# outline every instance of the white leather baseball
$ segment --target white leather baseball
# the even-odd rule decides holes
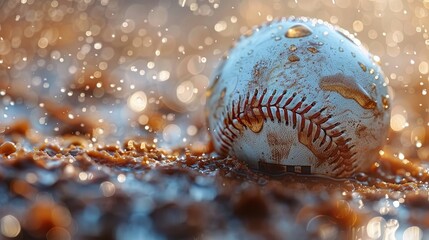
[[[254,169],[273,174],[281,174],[289,172],[345,177],[366,169],[378,156],[379,151],[385,142],[390,115],[386,83],[382,72],[369,53],[360,45],[359,41],[344,30],[317,19],[289,17],[273,21],[253,29],[252,33],[241,37],[218,67],[207,93],[207,115],[209,128],[216,151],[223,155],[232,155],[245,162]]]

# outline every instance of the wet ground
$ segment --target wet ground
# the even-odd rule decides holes
[[[427,217],[428,217],[429,175],[426,170],[414,164],[394,158],[385,158],[375,162],[370,172],[358,174],[348,179],[329,179],[321,177],[291,175],[273,176],[252,172],[242,163],[232,158],[220,158],[213,154],[198,154],[185,149],[173,151],[164,150],[140,140],[128,140],[119,145],[92,146],[89,140],[77,136],[52,138],[50,142],[36,145],[33,150],[26,150],[20,143],[33,139],[27,136],[29,129],[7,133],[0,146],[1,234],[8,239],[222,239],[415,239],[423,239],[429,236]],[[15,144],[7,139],[22,139]]]

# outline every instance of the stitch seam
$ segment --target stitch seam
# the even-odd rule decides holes
[[[261,95],[257,89],[251,94],[247,92],[244,102],[240,94],[238,102],[232,101],[231,106],[226,106],[226,111],[221,114],[221,119],[215,128],[214,135],[215,139],[220,143],[220,150],[223,155],[227,155],[231,149],[234,141],[244,129],[248,128],[245,122],[250,123],[252,119],[258,119],[265,122],[270,121],[280,123],[284,121],[286,126],[291,126],[296,129],[298,134],[303,133],[309,138],[314,132],[314,136],[311,140],[310,144],[316,144],[317,140],[321,138],[318,148],[325,145],[324,152],[329,154],[326,159],[320,159],[319,165],[326,161],[331,164],[334,164],[333,173],[339,176],[345,176],[353,172],[356,167],[354,145],[350,146],[351,138],[344,139],[346,130],[339,131],[338,128],[341,124],[338,122],[326,125],[328,121],[333,115],[324,116],[326,106],[312,114],[308,113],[318,104],[314,101],[307,105],[305,96],[294,105],[291,105],[298,96],[295,92],[287,97],[287,90],[285,90],[279,95],[275,89],[267,98],[267,89],[263,90]],[[285,97],[285,102],[282,107],[280,104]],[[301,128],[297,129],[298,125]]]

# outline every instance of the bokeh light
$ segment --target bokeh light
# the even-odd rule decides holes
[[[21,230],[21,226],[19,220],[18,222],[17,218],[11,215],[7,215],[3,217],[2,217],[0,221],[0,223],[1,233],[2,233],[4,237],[10,238],[14,238],[18,236]]]

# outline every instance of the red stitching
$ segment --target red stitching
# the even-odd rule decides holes
[[[306,136],[310,137],[315,130],[312,145],[320,138],[322,138],[319,148],[328,142],[327,146],[324,149],[325,152],[332,151],[328,157],[330,163],[335,164],[333,168],[333,173],[339,176],[345,176],[353,172],[356,167],[354,159],[356,152],[352,151],[355,146],[347,146],[351,139],[349,138],[345,140],[339,138],[345,134],[344,130],[340,131],[336,128],[341,124],[338,122],[323,126],[332,116],[322,116],[327,107],[325,107],[308,117],[310,110],[316,105],[316,101],[308,105],[305,104],[306,98],[304,97],[292,107],[291,104],[297,95],[295,92],[287,99],[284,105],[280,107],[280,103],[287,93],[286,89],[280,94],[276,96],[276,90],[269,96],[267,102],[263,103],[268,89],[263,90],[261,96],[256,88],[251,98],[249,91],[246,95],[243,106],[241,96],[240,95],[238,102],[233,101],[230,107],[227,105],[226,112],[221,115],[225,119],[218,124],[214,133],[215,137],[221,144],[221,151],[224,155],[228,154],[234,141],[238,136],[233,129],[240,132],[247,126],[242,121],[251,122],[250,118],[262,117],[265,122],[269,118],[272,122],[276,119],[280,122],[283,120],[288,125],[292,124],[294,129],[296,128],[299,120],[299,127],[298,131],[302,132],[306,131]],[[289,114],[291,114],[292,122],[289,122]]]

